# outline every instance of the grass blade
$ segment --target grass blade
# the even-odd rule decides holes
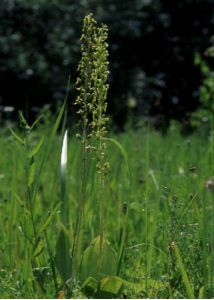
[[[190,299],[194,299],[195,298],[193,290],[191,286],[191,284],[186,271],[185,268],[180,252],[179,248],[178,247],[176,243],[174,246],[175,254],[177,261],[177,263],[181,273],[183,282],[185,286],[187,294]]]

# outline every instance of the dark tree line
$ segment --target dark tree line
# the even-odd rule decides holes
[[[71,90],[70,99],[75,98],[74,85],[76,78],[76,68],[80,58],[79,39],[81,33],[82,19],[87,13],[92,12],[97,20],[106,23],[109,27],[110,72],[109,111],[121,127],[124,123],[131,108],[135,115],[145,115],[160,116],[166,125],[171,118],[185,120],[199,106],[199,88],[202,76],[199,67],[194,64],[194,57],[197,52],[203,54],[210,42],[213,33],[214,19],[214,7],[213,0],[185,0],[181,1],[149,0],[116,1],[80,0],[71,1],[1,0],[0,5],[0,105],[15,105],[17,109],[29,110],[34,106],[41,106],[46,103],[55,104],[64,98],[68,76],[71,75]]]

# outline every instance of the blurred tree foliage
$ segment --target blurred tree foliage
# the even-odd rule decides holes
[[[109,26],[110,62],[110,72],[109,111],[120,126],[124,124],[127,114],[130,110],[139,115],[146,114],[159,116],[160,123],[167,125],[170,118],[177,118],[187,122],[190,112],[196,109],[199,104],[199,88],[202,77],[199,67],[194,64],[195,53],[203,53],[208,46],[210,38],[213,33],[214,17],[213,0],[189,0],[177,1],[155,0],[71,0],[0,0],[0,15],[1,19],[0,32],[0,100],[4,105],[15,104],[17,108],[23,108],[27,109],[31,106],[39,106],[45,103],[55,103],[64,98],[66,83],[70,73],[72,84],[76,78],[76,70],[80,56],[79,41],[83,17],[91,11],[97,20],[105,23]],[[73,98],[74,86],[71,86]]]
[[[196,53],[195,58],[195,64],[199,66],[201,70],[203,77],[202,83],[199,90],[199,98],[200,104],[199,109],[192,114],[191,119],[191,124],[193,128],[197,128],[202,132],[206,134],[209,130],[214,129],[214,35],[211,39],[211,46],[207,48],[203,55]]]

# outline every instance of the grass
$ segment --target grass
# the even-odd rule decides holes
[[[185,138],[180,135],[177,126],[172,126],[168,134],[164,137],[151,129],[145,128],[135,131],[128,130],[118,135],[108,134],[114,141],[106,139],[107,147],[106,153],[111,169],[106,179],[105,196],[105,236],[107,243],[109,259],[116,264],[106,275],[118,275],[123,281],[123,286],[117,297],[142,298],[142,297],[165,298],[213,298],[213,265],[214,259],[213,240],[214,190],[206,188],[206,181],[213,176],[213,143],[211,139],[201,137],[196,134]],[[60,208],[61,191],[60,160],[62,141],[62,136],[50,130],[49,124],[39,124],[28,136],[29,149],[25,150],[6,128],[1,128],[0,141],[1,152],[0,161],[0,230],[1,234],[0,247],[0,294],[2,298],[52,298],[62,294],[68,297],[85,297],[86,292],[80,287],[83,283],[78,277],[68,280],[70,271],[64,281],[55,256],[69,255],[66,251],[72,248],[77,217],[79,210],[79,191],[81,179],[81,141],[76,138],[74,129],[69,129],[68,146],[68,156],[66,186],[67,202],[66,206],[69,211],[69,226],[65,227],[61,219]],[[97,251],[93,243],[99,234],[99,205],[97,193],[99,186],[94,175],[96,166],[94,159],[89,159],[86,189],[86,199],[82,233],[80,239],[82,250],[78,259],[85,268],[79,272],[87,273],[88,263],[86,253]],[[44,136],[44,143],[34,157],[33,162],[36,175],[29,186],[29,154],[40,140]],[[131,174],[131,192],[130,189],[130,172]],[[59,237],[62,231],[64,236]],[[89,249],[84,253],[84,249]]]

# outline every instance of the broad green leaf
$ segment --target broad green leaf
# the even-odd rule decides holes
[[[95,278],[91,277],[90,277],[86,279],[82,286],[81,290],[88,298],[90,297],[94,297],[95,293],[97,292],[98,286],[98,282]]]
[[[92,277],[87,278],[83,285],[81,289],[84,294],[88,297],[93,298],[98,298],[102,299],[109,298],[114,298],[118,297],[122,290],[123,286],[123,281],[120,277],[114,276],[103,277],[99,282],[94,278]]]
[[[100,246],[100,236],[99,236],[94,239],[94,240],[90,246],[85,250],[83,255],[80,267],[80,280],[84,282],[88,277],[92,277],[98,280],[106,276],[116,275],[117,267],[117,258],[116,253],[108,241],[109,240],[103,239],[103,244],[102,255],[101,257]]]
[[[169,284],[165,281],[156,280],[152,279],[147,279],[147,282],[146,280],[142,280],[142,281],[137,283],[133,283],[126,281],[124,281],[124,283],[128,288],[133,290],[136,294],[147,291],[150,298],[155,298],[158,291],[162,289],[167,288]]]
[[[56,247],[55,262],[58,270],[61,276],[65,283],[71,276],[72,266],[72,261],[70,255],[70,242],[68,234],[64,226],[62,226],[59,233],[57,240]]]
[[[99,291],[99,297],[102,298],[114,298],[118,296],[121,292],[123,287],[123,281],[120,277],[116,276],[108,276],[110,277],[106,277],[100,280]]]
[[[43,136],[40,140],[34,147],[30,152],[28,155],[29,158],[31,158],[35,156],[39,151],[44,142],[44,138]]]

